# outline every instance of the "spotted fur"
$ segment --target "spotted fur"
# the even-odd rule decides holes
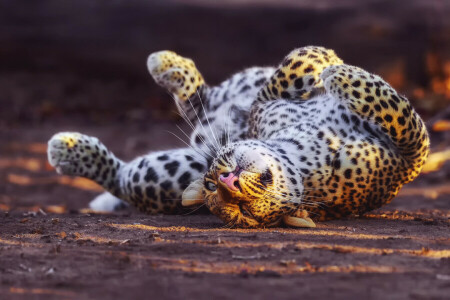
[[[161,51],[152,54],[148,57],[147,64],[148,68],[154,79],[158,84],[163,86],[179,100],[183,102],[191,98],[204,83],[203,77],[197,69],[194,63],[191,59],[182,57],[171,51]]]
[[[234,144],[220,153],[204,178],[213,183],[204,186],[215,186],[215,190],[204,189],[203,193],[208,207],[227,224],[242,227],[274,226],[280,223],[283,216],[310,217],[320,221],[339,218],[352,214],[359,215],[388,203],[393,199],[403,185],[417,177],[428,155],[429,137],[423,122],[406,99],[379,77],[356,67],[345,65],[339,58],[329,59],[330,65],[319,64],[313,68],[322,70],[312,77],[301,69],[289,80],[282,76],[287,83],[279,84],[279,73],[286,74],[289,67],[309,54],[297,55],[306,52],[314,53],[321,52],[315,46],[292,51],[285,60],[289,62],[282,64],[259,94],[251,109],[249,140]],[[239,176],[239,190],[230,192],[218,178],[220,174],[227,174],[243,164],[249,173],[241,172]],[[311,84],[293,99],[293,88],[295,80]],[[267,184],[259,175],[272,173],[273,180]],[[240,153],[249,153],[244,160],[234,149],[241,149]]]
[[[118,160],[97,141],[85,143],[85,136],[77,136],[85,145],[98,146],[100,161],[113,159],[116,178],[98,178],[106,170],[102,163],[86,173],[86,164],[93,166],[99,162],[91,162],[92,152],[86,154],[87,163],[78,149],[74,150],[73,134],[54,137],[49,143],[49,159],[52,164],[61,168],[63,173],[83,176],[96,180],[117,196],[151,213],[173,211],[176,204],[159,206],[163,199],[157,194],[169,185],[177,204],[186,185],[192,182],[189,196],[196,195],[209,209],[229,226],[246,227],[266,227],[280,225],[284,217],[311,218],[321,221],[355,214],[359,215],[390,202],[404,184],[414,179],[419,173],[428,154],[429,138],[422,120],[406,99],[379,77],[356,67],[343,64],[333,51],[319,47],[304,47],[291,52],[276,70],[271,68],[253,68],[237,74],[217,87],[212,88],[203,83],[196,88],[198,92],[186,100],[175,97],[181,113],[185,113],[194,126],[191,142],[197,150],[189,148],[150,154],[127,164]],[[187,172],[191,175],[184,185],[173,183]],[[156,193],[143,193],[150,186]],[[229,136],[226,127],[233,123]],[[193,160],[182,158],[187,153]],[[194,162],[199,169],[192,170]]]
[[[279,66],[273,77],[271,77],[270,81],[258,94],[258,101],[275,100],[280,98],[285,99],[301,99],[305,100],[313,96],[323,88],[323,83],[320,75],[325,68],[329,66],[342,64],[344,62],[330,49],[326,49],[322,47],[309,46],[294,50],[287,55]]]
[[[248,118],[250,107],[257,93],[276,69],[257,67],[247,69],[232,76],[217,86],[208,86],[193,62],[170,51],[162,51],[150,55],[148,59],[148,68],[155,81],[172,94],[181,116],[194,128],[190,138],[191,148],[184,148],[152,153],[137,158],[130,162],[124,162],[116,157],[96,138],[78,133],[66,132],[59,133],[52,137],[48,144],[48,156],[50,164],[56,167],[59,173],[74,176],[82,176],[93,180],[103,186],[108,193],[96,198],[91,204],[92,208],[106,210],[123,206],[119,199],[124,200],[143,211],[153,214],[158,213],[174,213],[179,211],[182,192],[190,182],[202,177],[217,150],[225,143],[245,138],[248,127]]]

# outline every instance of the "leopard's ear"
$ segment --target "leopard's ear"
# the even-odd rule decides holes
[[[329,66],[343,64],[343,61],[337,56],[333,50],[314,46],[308,46],[293,50],[286,56],[274,74],[267,82],[264,88],[261,89],[258,95],[258,100],[263,101],[267,101],[280,99],[293,100],[305,100],[311,98],[317,92],[323,89],[323,83],[320,75],[325,68]]]
[[[204,200],[202,192],[203,186],[203,180],[204,179],[200,178],[191,183],[184,191],[182,195],[182,205],[186,207],[201,204],[205,203],[204,202]]]
[[[191,59],[183,57],[171,51],[160,51],[151,54],[148,58],[147,63],[148,70],[156,82],[158,84],[170,92],[178,101],[186,101],[198,91],[205,83],[205,82],[202,76]]]

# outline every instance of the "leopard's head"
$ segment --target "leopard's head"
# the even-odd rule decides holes
[[[301,177],[285,164],[282,153],[261,141],[246,141],[229,144],[220,150],[204,177],[191,184],[183,194],[183,205],[188,206],[192,204],[205,203],[212,213],[219,217],[229,227],[254,228],[259,227],[271,227],[279,225],[283,220],[284,215],[288,215],[297,209],[301,201],[302,187]]]

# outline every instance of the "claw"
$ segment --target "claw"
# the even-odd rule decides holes
[[[284,223],[289,226],[295,227],[308,228],[314,228],[317,226],[316,225],[313,220],[308,217],[304,218],[301,218],[289,216],[284,216],[283,219]]]
[[[60,175],[64,175],[62,168],[60,166],[56,166],[55,169],[58,175],[59,174]]]

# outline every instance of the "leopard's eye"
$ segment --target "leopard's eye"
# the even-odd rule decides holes
[[[206,181],[205,184],[206,189],[208,189],[208,190],[213,192],[216,191],[217,187],[217,185],[210,181]]]

